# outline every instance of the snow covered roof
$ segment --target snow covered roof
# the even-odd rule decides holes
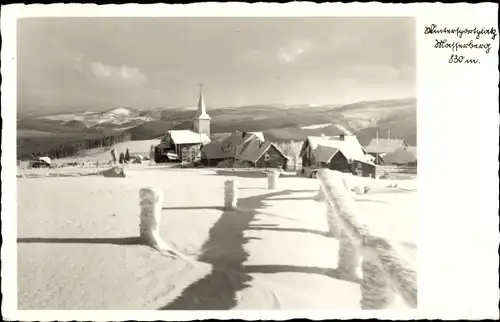
[[[232,133],[229,133],[225,132],[223,133],[215,133],[211,135],[212,137],[212,142],[215,141],[221,142],[230,136],[231,136]]]
[[[319,146],[334,148],[340,150],[346,158],[364,162],[371,162],[369,158],[367,158],[362,147],[359,143],[356,136],[350,135],[343,135],[343,140],[341,136],[323,137],[316,137],[312,136],[307,138],[307,142],[308,141],[313,151]]]
[[[200,143],[205,144],[209,142],[210,142],[210,138],[205,134],[201,134],[194,132],[190,130],[171,130],[167,132],[167,133],[175,144],[179,144]]]
[[[42,161],[47,162],[45,163],[51,164],[51,159],[48,157],[39,157],[39,160]]]
[[[253,136],[257,138],[263,142],[265,141],[265,136],[264,138],[263,132],[247,132],[249,133],[253,135]]]
[[[409,146],[405,148],[408,150],[406,151],[411,151],[415,156],[417,159],[417,147],[415,146]]]
[[[384,160],[385,162],[399,164],[404,164],[417,161],[416,154],[412,151],[411,150],[406,148],[407,147],[400,147],[394,151],[385,155]]]
[[[226,137],[221,141],[213,141],[208,144],[204,145],[202,149],[207,159],[222,159],[228,157],[234,157],[238,159],[255,162],[270,147],[270,143],[264,145],[264,136],[262,132],[245,132],[235,131]]]
[[[369,153],[387,153],[392,152],[406,144],[404,140],[398,139],[382,139],[378,138],[380,139],[372,139],[369,144],[369,145],[365,147],[365,150]]]
[[[264,136],[262,132],[245,132],[235,131],[221,142],[223,146],[229,145],[232,146],[237,146],[245,143],[248,142],[253,139],[257,139],[263,142],[265,141]]]

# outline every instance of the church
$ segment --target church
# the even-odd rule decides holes
[[[207,114],[203,96],[203,87],[200,85],[200,94],[199,96],[197,110],[193,118],[192,130],[168,130],[162,139],[160,144],[155,147],[155,162],[159,163],[170,162],[193,162],[200,159],[200,155],[202,146],[210,142],[210,116]]]

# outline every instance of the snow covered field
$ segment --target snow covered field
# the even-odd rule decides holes
[[[359,309],[360,291],[358,284],[339,279],[336,274],[338,244],[327,232],[324,204],[313,201],[319,186],[317,180],[294,177],[280,178],[278,190],[267,190],[267,179],[263,177],[237,177],[237,173],[220,175],[208,169],[178,169],[131,164],[127,178],[105,178],[100,176],[29,178],[18,178],[18,309],[340,309]],[[411,261],[416,259],[416,184],[414,180],[399,180],[397,188],[387,188],[389,180],[370,180],[370,193],[358,197],[359,209],[377,232],[402,243]],[[137,243],[139,219],[139,189],[148,186],[161,188],[165,194],[161,232],[163,239],[182,252],[198,256],[198,264],[193,267],[180,260],[169,258]],[[237,179],[240,187],[239,211],[227,212],[222,210],[224,180]]]

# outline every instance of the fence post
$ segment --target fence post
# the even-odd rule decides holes
[[[361,304],[361,308],[365,310],[374,309],[387,309],[392,305],[395,299],[395,293],[390,285],[383,269],[382,269],[377,261],[377,256],[374,250],[368,247],[363,247],[362,252],[363,259],[362,262],[362,272],[361,291],[362,295]]]
[[[141,188],[139,192],[141,210],[140,215],[140,239],[142,243],[154,247],[161,247],[164,243],[159,234],[163,202],[163,192],[157,188]]]
[[[233,210],[237,208],[238,192],[238,188],[236,180],[227,180],[226,182],[225,180],[224,191],[224,209],[227,210]]]
[[[276,171],[271,171],[267,173],[268,181],[268,189],[276,189],[277,187],[277,180],[279,176],[279,173]]]

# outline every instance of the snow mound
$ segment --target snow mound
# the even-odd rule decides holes
[[[324,128],[329,126],[333,124],[331,123],[327,123],[323,124],[318,124],[306,126],[301,127],[301,129],[315,129]]]
[[[110,114],[125,114],[127,115],[131,114],[131,111],[125,108],[117,108],[112,110],[111,109]]]

